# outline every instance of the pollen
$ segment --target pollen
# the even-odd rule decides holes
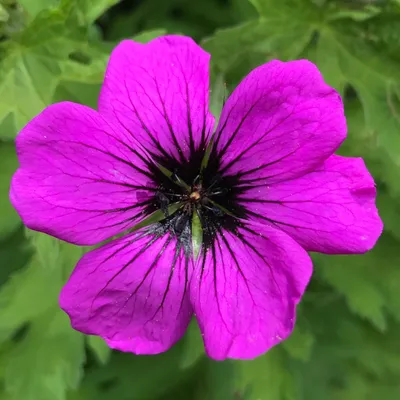
[[[199,192],[197,191],[195,191],[191,193],[189,197],[190,197],[191,200],[195,201],[199,200],[201,196]]]

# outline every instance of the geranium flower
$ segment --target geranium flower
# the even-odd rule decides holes
[[[111,55],[99,101],[99,112],[71,102],[54,103],[27,124],[16,139],[20,167],[12,180],[11,201],[28,227],[78,245],[94,245],[125,231],[155,212],[161,213],[161,220],[110,242],[86,254],[79,262],[61,293],[60,304],[78,331],[103,337],[112,348],[139,354],[152,354],[165,351],[181,338],[194,314],[201,330],[207,354],[215,359],[256,357],[289,336],[295,323],[295,309],[310,279],[312,266],[307,250],[333,254],[362,253],[373,247],[382,230],[382,224],[376,209],[374,182],[361,159],[333,155],[345,138],[346,126],[342,101],[338,93],[326,84],[315,65],[305,60],[288,62],[272,61],[253,70],[239,85],[226,102],[214,134],[214,118],[209,110],[209,55],[187,37],[164,36],[144,45],[127,40],[118,45]]]

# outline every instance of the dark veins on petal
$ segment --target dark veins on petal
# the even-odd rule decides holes
[[[142,233],[115,250],[105,261],[115,257],[134,242],[146,236],[147,241],[143,248],[130,259],[106,284],[96,297],[94,302],[120,273],[131,266],[137,259],[162,237],[167,237],[164,245],[153,256],[153,261],[144,275],[126,301],[127,303],[136,294],[151,277],[152,272],[157,268],[158,264],[167,248],[175,244],[175,255],[172,262],[167,284],[162,300],[154,315],[149,316],[149,321],[153,320],[163,307],[169,292],[170,286],[177,269],[178,261],[182,255],[184,260],[185,280],[181,303],[182,308],[189,280],[189,259],[193,257],[192,230],[192,222],[195,214],[201,222],[202,240],[202,273],[203,275],[206,260],[205,253],[210,252],[216,284],[217,268],[217,258],[222,256],[221,243],[225,244],[234,260],[240,274],[245,279],[234,252],[223,235],[223,231],[228,231],[236,235],[239,240],[253,248],[238,230],[240,223],[239,218],[246,218],[246,209],[238,203],[237,197],[247,190],[240,186],[239,178],[235,176],[221,175],[220,170],[220,159],[214,151],[211,152],[207,166],[202,166],[207,150],[207,143],[204,141],[198,150],[192,150],[189,161],[176,159],[168,155],[158,156],[151,153],[151,159],[141,158],[147,165],[149,173],[147,177],[152,181],[147,193],[145,187],[137,188],[138,193],[143,192],[143,200],[142,204],[146,205],[145,214],[150,215],[154,212],[161,210],[164,214],[164,219],[145,228]],[[169,215],[169,205],[177,205],[178,209]],[[170,171],[171,175],[164,173]]]
[[[241,196],[258,184],[257,179],[248,179],[254,171],[269,165],[265,163],[257,168],[234,175],[229,175],[229,168],[234,164],[241,161],[243,156],[253,148],[258,142],[251,144],[240,153],[238,157],[222,168],[221,161],[223,154],[239,131],[249,113],[244,115],[231,136],[230,140],[223,146],[216,146],[219,142],[225,129],[229,114],[220,130],[214,134],[214,147],[210,146],[207,139],[205,117],[202,131],[200,144],[196,146],[193,137],[188,103],[188,126],[190,155],[186,160],[181,148],[184,144],[180,143],[166,115],[165,119],[169,128],[171,139],[179,153],[177,158],[170,155],[159,143],[155,136],[142,122],[142,126],[148,134],[150,139],[157,150],[157,154],[147,149],[148,158],[131,149],[147,164],[147,171],[142,171],[151,182],[148,189],[143,186],[143,202],[139,203],[146,206],[142,215],[149,215],[156,211],[161,210],[165,216],[163,220],[150,228],[148,232],[157,235],[162,235],[167,232],[178,239],[186,254],[192,254],[192,237],[195,233],[192,229],[193,218],[197,215],[201,225],[202,236],[201,240],[203,253],[218,245],[218,237],[222,232],[227,230],[233,233],[241,240],[237,229],[240,223],[238,218],[244,219],[252,213],[243,206],[247,201]],[[171,205],[178,205],[178,210],[169,214]]]
[[[229,167],[240,161],[244,155],[257,145],[257,142],[244,149],[235,160],[231,161],[228,166],[221,167],[221,161],[223,154],[239,131],[250,111],[239,122],[230,140],[223,146],[211,146],[207,139],[205,110],[200,143],[196,146],[193,136],[191,124],[190,107],[188,103],[187,128],[190,137],[188,145],[190,152],[188,159],[184,156],[181,146],[186,145],[179,141],[165,112],[164,115],[169,131],[170,138],[178,151],[177,159],[170,154],[161,146],[154,133],[144,124],[132,103],[135,113],[155,148],[156,152],[143,148],[142,143],[137,143],[145,152],[139,152],[123,143],[127,147],[139,157],[147,166],[146,170],[139,170],[149,181],[148,186],[135,187],[140,201],[139,206],[144,206],[144,210],[134,216],[149,216],[153,213],[160,210],[164,213],[164,219],[146,229],[148,234],[158,237],[168,234],[178,240],[180,249],[187,255],[193,255],[192,240],[193,234],[192,225],[193,219],[196,214],[201,225],[202,236],[201,240],[203,253],[215,248],[219,242],[218,237],[225,231],[230,231],[242,241],[237,228],[241,226],[240,219],[244,219],[252,213],[242,205],[247,202],[241,197],[250,189],[258,185],[257,179],[249,179],[248,175],[265,166],[264,164],[257,168],[234,175],[229,175]],[[229,115],[222,127],[214,136],[214,145],[220,141],[228,119]],[[169,209],[173,205],[177,206],[173,212]],[[129,129],[125,127],[126,131],[132,135]]]
[[[166,238],[165,244],[153,255],[153,259],[142,279],[126,301],[128,302],[152,277],[152,271],[157,269],[158,264],[169,246],[175,247],[167,284],[162,300],[154,315],[149,315],[149,321],[153,320],[162,309],[169,292],[171,283],[182,259],[184,263],[185,279],[181,302],[182,309],[190,277],[189,261],[196,256],[193,245],[193,221],[195,217],[201,223],[201,271],[200,282],[205,271],[207,257],[211,263],[210,267],[214,277],[214,289],[217,302],[219,298],[217,287],[218,271],[223,252],[222,248],[225,247],[233,260],[241,279],[247,284],[247,279],[238,259],[235,250],[225,236],[224,232],[231,232],[238,240],[243,243],[249,252],[260,259],[264,258],[246,236],[247,233],[258,235],[249,227],[240,222],[253,213],[244,206],[243,195],[258,184],[249,178],[253,170],[230,175],[227,166],[221,167],[222,157],[230,143],[226,144],[222,150],[218,151],[206,139],[204,123],[201,143],[196,146],[192,137],[193,133],[188,123],[190,155],[186,160],[171,126],[170,133],[179,155],[176,159],[165,151],[148,128],[143,126],[155,146],[157,153],[142,148],[143,152],[139,152],[125,143],[120,143],[137,155],[147,167],[143,169],[128,163],[147,178],[149,184],[142,186],[129,186],[137,192],[140,207],[145,206],[144,211],[138,211],[136,216],[147,217],[160,210],[164,215],[163,219],[146,227],[140,234],[117,249],[106,259],[117,257],[119,253],[136,241],[145,237],[147,241],[143,248],[118,271],[106,284],[98,296],[104,291],[120,273],[131,266],[146,251],[161,238]],[[255,143],[244,149],[230,165],[240,161],[244,154],[258,143]],[[214,136],[214,144],[218,143],[225,128],[224,124],[222,128]],[[243,123],[245,116],[238,126],[235,135]],[[131,136],[129,129],[125,128]]]

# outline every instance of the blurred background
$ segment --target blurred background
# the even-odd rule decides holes
[[[400,400],[400,32],[400,0],[356,0],[197,0],[0,0],[0,400],[165,400],[169,399],[220,400]],[[66,244],[44,235],[26,231],[8,201],[9,181],[18,164],[13,141],[19,129],[46,106],[59,100],[70,100],[95,107],[109,53],[119,40],[130,37],[143,43],[165,33],[179,33],[191,36],[212,54],[211,106],[216,116],[220,111],[223,97],[253,68],[274,58],[284,60],[306,58],[316,63],[329,84],[335,87],[344,98],[349,129],[348,139],[339,152],[344,155],[363,157],[377,182],[379,211],[385,223],[385,231],[375,249],[364,256],[314,256],[315,274],[299,309],[297,326],[291,338],[256,360],[215,362],[206,358],[197,325],[192,324],[183,340],[167,353],[158,356],[142,357],[110,351],[99,338],[84,336],[72,330],[67,317],[59,310],[57,300],[60,289],[85,249]]]

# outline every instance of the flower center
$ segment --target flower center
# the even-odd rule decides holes
[[[162,168],[155,166],[151,167],[152,178],[157,187],[154,197],[149,200],[148,213],[160,210],[164,213],[165,217],[158,225],[162,232],[170,231],[189,252],[192,238],[200,233],[202,237],[202,245],[204,249],[210,248],[215,239],[216,235],[224,230],[235,231],[237,224],[238,218],[244,218],[246,214],[244,207],[240,205],[238,198],[243,191],[237,176],[224,175],[220,173],[220,156],[212,151],[206,167],[202,166],[206,147],[205,145],[202,150],[195,151],[188,161],[181,162],[171,157],[159,157],[156,161]],[[196,232],[194,226],[200,223],[201,229]]]

